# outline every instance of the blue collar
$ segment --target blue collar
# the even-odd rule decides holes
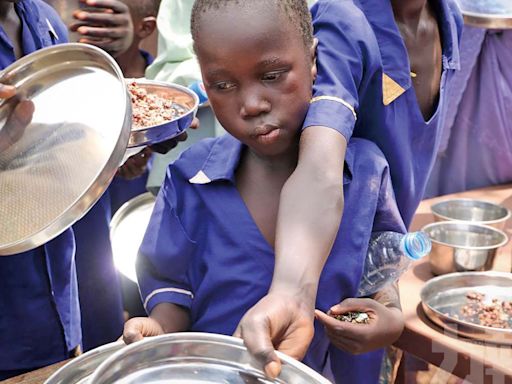
[[[408,90],[412,85],[410,73],[410,64],[406,47],[394,18],[393,9],[389,0],[358,0],[364,13],[372,28],[378,42],[382,59],[383,72],[401,86],[404,90]],[[443,54],[443,65],[444,69],[460,69],[458,29],[454,12],[455,7],[452,9],[446,0],[435,0],[435,5],[437,9],[438,22],[440,26]]]
[[[188,178],[190,183],[195,184],[207,184],[219,181],[228,181],[235,184],[235,173],[239,163],[242,152],[245,146],[240,141],[229,134],[227,134],[219,138],[214,139],[214,143],[211,147],[205,161],[198,168],[196,164],[191,164],[185,167],[185,173]],[[350,148],[348,146],[345,161],[345,169],[343,179],[344,184],[350,183],[352,176],[352,167],[354,156]]]

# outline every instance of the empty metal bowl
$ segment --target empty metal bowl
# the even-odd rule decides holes
[[[493,227],[470,223],[453,221],[454,222],[439,222],[427,225],[422,230],[431,238],[432,244],[432,250],[429,256],[429,262],[431,270],[434,275],[438,275],[455,272],[472,271],[485,271],[491,269],[493,264],[497,249],[504,245],[508,242],[508,236],[503,232]]]
[[[502,230],[506,222],[510,217],[510,211],[506,208],[497,204],[473,199],[452,199],[442,201],[436,204],[432,205],[431,209],[436,221],[465,221],[494,227]]]

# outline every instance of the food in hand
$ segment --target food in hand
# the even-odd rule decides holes
[[[145,88],[138,86],[136,82],[132,82],[128,84],[128,89],[130,93],[132,105],[132,124],[134,129],[150,127],[157,125],[163,124],[183,114],[183,112],[180,107],[173,102],[173,100],[167,99],[159,95],[147,92]]]
[[[337,315],[332,315],[334,318],[340,321],[353,323],[356,324],[368,324],[370,319],[367,313],[363,312],[348,312],[343,314]]]

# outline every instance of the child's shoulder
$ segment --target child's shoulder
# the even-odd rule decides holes
[[[206,138],[192,145],[181,153],[177,160],[170,164],[170,168],[174,173],[178,172],[183,177],[187,179],[187,180],[197,175],[199,171],[201,171],[214,153],[218,152],[222,152],[224,147],[228,146],[228,141],[237,140],[228,135],[222,135],[224,136],[213,138]]]
[[[370,26],[367,18],[364,12],[356,1],[352,0],[319,0],[312,6],[311,11],[314,24],[316,20],[322,19],[323,20],[331,20],[338,24],[346,24],[349,28],[347,32],[360,30],[361,28],[365,28]]]

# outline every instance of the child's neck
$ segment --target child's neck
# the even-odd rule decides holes
[[[134,41],[131,47],[126,51],[119,55],[116,59],[123,73],[125,78],[137,78],[144,77],[147,64],[145,59],[142,55],[139,48],[139,41]]]
[[[398,22],[407,23],[405,24],[413,23],[419,21],[421,14],[424,10],[427,5],[428,0],[391,0],[393,10],[395,18]]]
[[[7,20],[10,16],[11,11],[13,10],[14,4],[6,1],[0,1],[0,22]]]

